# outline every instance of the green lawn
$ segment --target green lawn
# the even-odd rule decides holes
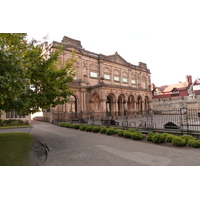
[[[0,166],[25,166],[29,165],[29,154],[31,147],[31,143],[32,145],[33,138],[30,134],[21,132],[12,132],[8,133],[0,133]]]
[[[20,125],[18,126],[4,126],[0,127],[0,129],[11,128],[20,128],[27,127],[31,127],[31,125]]]

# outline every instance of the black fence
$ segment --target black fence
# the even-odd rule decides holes
[[[164,129],[168,131],[185,132],[187,133],[192,132],[200,132],[200,109],[194,109],[180,108],[182,109],[170,110],[161,110],[163,111],[152,110],[136,112],[131,112],[127,111],[121,112],[87,112],[73,113],[56,112],[52,113],[53,115],[53,122],[58,124],[60,122],[82,123],[86,123],[94,125],[108,125],[106,126],[112,125],[110,121],[112,118],[117,122],[116,125],[125,129],[130,128],[135,128],[145,130],[155,130],[159,131]]]

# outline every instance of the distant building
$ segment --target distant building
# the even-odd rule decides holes
[[[64,36],[62,42],[53,42],[50,46],[49,52],[61,45],[63,46],[64,52],[60,57],[61,62],[64,63],[69,57],[70,59],[73,51],[77,54],[75,56],[77,60],[75,66],[77,74],[74,80],[71,84],[71,87],[77,89],[76,93],[72,96],[70,98],[69,102],[63,105],[59,105],[55,108],[51,108],[50,112],[62,112],[69,113],[73,112],[78,113],[83,112],[111,112],[120,115],[126,110],[130,111],[143,111],[147,110],[151,107],[152,101],[151,84],[150,71],[145,63],[139,62],[139,65],[134,65],[128,62],[117,53],[108,56],[88,51],[83,48],[80,41]]]
[[[160,87],[156,87],[154,84],[152,90],[153,99],[159,99],[167,98],[171,99],[175,97],[182,97],[183,100],[184,98],[184,97],[188,96],[188,90],[192,84],[192,76],[188,75],[190,76],[187,75],[185,79],[185,82],[176,83],[176,84],[165,85]]]
[[[152,89],[153,109],[156,110],[166,110],[179,109],[184,107],[187,108],[199,108],[200,106],[200,79],[196,79],[193,83],[192,80],[192,76],[188,74],[185,78],[185,82],[180,82],[175,84],[165,85],[160,87],[156,87],[153,83],[152,85]]]

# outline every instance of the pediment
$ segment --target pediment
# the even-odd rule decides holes
[[[116,52],[114,55],[106,56],[107,60],[113,62],[117,63],[122,65],[129,66],[129,63],[124,59]]]

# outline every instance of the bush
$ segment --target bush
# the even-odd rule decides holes
[[[134,132],[131,134],[131,138],[134,140],[142,140],[143,138],[143,136],[141,132]]]
[[[124,132],[123,130],[119,129],[117,129],[117,135],[122,136],[123,136]]]
[[[137,130],[130,128],[128,129],[126,130],[128,131],[133,132],[137,132],[135,131]]]
[[[152,140],[153,142],[158,144],[166,142],[165,141],[165,135],[159,134],[154,134],[156,135],[152,136]]]
[[[70,123],[69,128],[75,128],[75,124],[71,124]]]
[[[170,134],[168,134],[166,138],[166,142],[172,142],[172,141],[176,136],[177,138],[177,136]]]
[[[81,125],[79,128],[80,130],[85,131],[85,130],[87,126],[88,125]]]
[[[101,127],[95,126],[92,128],[92,130],[94,133],[98,133],[100,131]]]
[[[128,131],[124,131],[123,136],[126,138],[131,138],[132,132]]]
[[[75,129],[79,129],[81,125],[79,124],[74,124],[74,127]]]
[[[101,127],[100,129],[100,133],[106,133],[107,129],[106,127]]]
[[[175,136],[177,137],[174,137],[173,141],[172,139],[172,144],[175,146],[185,146],[187,144],[186,140],[181,138],[182,137]]]
[[[88,132],[92,132],[93,126],[90,125],[86,125],[86,129],[84,129]]]
[[[190,139],[188,141],[188,145],[194,148],[200,148],[200,140]]]
[[[189,135],[183,135],[181,136],[180,137],[180,138],[185,139],[188,144],[189,139],[190,140],[194,140],[195,139],[193,136]]]
[[[146,136],[147,141],[153,141],[152,138],[155,134],[156,133],[151,132],[149,134],[148,132],[147,138]]]
[[[107,136],[108,135],[112,135],[116,133],[116,129],[112,128],[108,128],[106,131]]]
[[[66,123],[67,122],[61,122],[59,125],[59,126],[64,127]]]

